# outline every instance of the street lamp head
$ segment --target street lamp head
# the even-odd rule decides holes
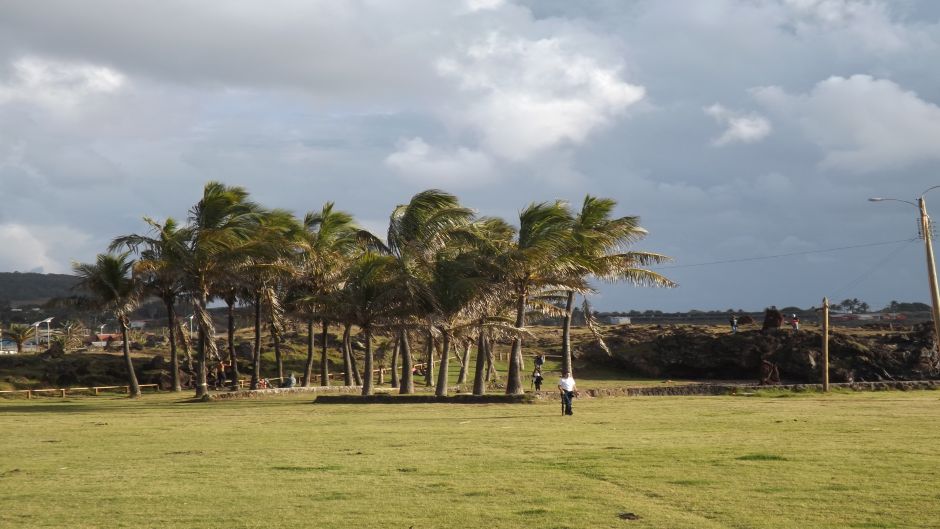
[[[871,197],[873,198],[869,198],[868,201],[873,202],[877,202],[884,201],[885,199],[881,197]]]

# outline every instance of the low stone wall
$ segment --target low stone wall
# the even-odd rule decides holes
[[[318,396],[315,401],[316,404],[405,404],[428,403],[475,404],[500,403],[532,403],[535,399],[531,394],[521,395],[490,394],[477,396],[468,394],[459,394],[442,397],[431,394],[412,394],[408,395],[390,394],[376,394],[371,396],[351,395],[326,395]]]
[[[293,394],[312,394],[316,395],[325,394],[359,394],[362,390],[361,386],[313,386],[310,387],[276,388],[253,390],[243,390],[228,392],[211,393],[207,399],[211,401],[218,400],[250,399]]]
[[[770,385],[746,384],[689,384],[685,385],[645,387],[611,388],[580,390],[580,397],[592,398],[622,396],[707,396],[730,395],[751,392],[758,390],[771,390],[801,392],[814,391],[822,392],[822,384],[792,384]],[[846,389],[855,391],[924,390],[940,390],[940,380],[927,380],[925,381],[897,381],[875,382],[837,383],[830,384],[831,389]],[[548,400],[556,400],[560,398],[557,391],[549,391],[538,394],[537,398]]]

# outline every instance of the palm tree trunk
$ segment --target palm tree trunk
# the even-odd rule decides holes
[[[477,342],[477,349],[474,378],[473,391],[473,395],[483,395],[485,391],[484,368],[485,370],[485,338],[481,327]]]
[[[204,322],[200,315],[198,338],[197,363],[197,379],[196,398],[202,398],[207,396],[209,392],[207,378],[207,360],[208,338]],[[199,309],[198,313],[200,314],[205,311],[207,303],[207,295],[202,292],[198,301]]]
[[[427,333],[426,352],[425,375],[425,385],[432,388],[435,384],[434,379],[434,338],[430,328]]]
[[[413,394],[414,390],[413,375],[412,371],[413,367],[408,336],[408,332],[402,328],[399,335],[401,361],[401,367],[400,394]]]
[[[191,375],[195,377],[195,370],[193,365],[193,361],[190,344],[190,338],[187,334],[187,330],[183,325],[181,320],[177,319],[176,325],[177,337],[184,350],[188,370]]]
[[[566,372],[572,375],[572,359],[570,339],[570,334],[572,318],[572,311],[575,294],[574,291],[568,291],[567,296],[565,315],[563,320],[562,353],[562,373]]]
[[[447,396],[449,376],[448,377],[450,345],[451,340],[449,331],[443,331],[442,350],[438,379],[435,392],[435,396]]]
[[[485,376],[485,381],[488,382],[493,378],[495,370],[494,365],[494,359],[492,350],[491,345],[485,336],[483,341],[485,352],[486,369]]]
[[[365,343],[364,375],[362,385],[362,395],[373,395],[373,375],[372,371],[373,365],[373,360],[371,340],[371,326],[364,326]]]
[[[324,319],[322,322],[322,332],[321,337],[322,337],[320,365],[320,370],[321,386],[330,386],[328,351],[328,321]]]
[[[228,349],[232,373],[231,388],[234,392],[239,389],[239,374],[236,351],[234,342],[235,340],[235,317],[234,308],[235,300],[230,298],[226,300],[228,309],[227,328],[227,337]]]
[[[391,364],[391,388],[399,388],[399,376],[398,369],[400,345],[400,339],[397,337],[395,337],[395,343],[393,349]]]
[[[362,386],[363,384],[363,379],[358,368],[351,340],[351,326],[345,337],[345,345],[348,356],[349,357],[350,367],[355,385]]]
[[[272,317],[272,319],[270,326],[274,347],[278,377],[282,383],[284,378],[284,370],[280,344],[280,333]]]
[[[311,385],[314,351],[315,344],[314,343],[314,322],[311,317],[307,322],[307,358],[304,369],[303,380],[302,387],[310,387]]]
[[[250,389],[254,390],[258,389],[258,385],[261,377],[261,298],[260,293],[256,292],[254,302],[255,311],[254,316],[254,335],[253,368]]]
[[[469,341],[465,343],[463,356],[461,359],[461,368],[458,377],[457,381],[457,385],[460,386],[466,384],[469,366],[470,351],[473,343]]]
[[[351,325],[347,323],[344,329],[342,346],[344,370],[344,386],[352,386],[354,381],[353,374],[353,370],[349,344],[350,340]]]
[[[182,391],[179,370],[179,361],[175,339],[176,317],[173,300],[169,300],[165,302],[168,319],[168,337],[170,346],[171,366],[172,391],[178,392]]]
[[[123,344],[122,348],[128,376],[129,388],[129,397],[138,398],[141,396],[141,392],[130,355],[129,348],[128,324],[125,318],[121,318],[120,323],[122,331]]]
[[[514,339],[509,364],[506,386],[506,395],[512,395],[523,394],[524,390],[521,373],[523,344],[522,337],[517,335]],[[521,330],[525,324],[526,295],[519,295],[517,302],[517,310],[516,327]]]

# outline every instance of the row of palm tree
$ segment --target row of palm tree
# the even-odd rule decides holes
[[[143,296],[157,296],[166,306],[174,389],[180,389],[177,343],[190,350],[174,308],[185,299],[193,304],[198,331],[196,349],[196,397],[207,395],[207,362],[227,356],[235,373],[233,389],[238,377],[234,341],[236,304],[251,306],[254,312],[254,349],[252,353],[251,388],[257,388],[261,378],[262,332],[268,326],[279,377],[284,377],[282,346],[286,320],[292,318],[307,323],[307,355],[301,383],[312,386],[315,357],[315,325],[320,324],[319,383],[329,385],[328,331],[331,326],[341,326],[344,384],[361,384],[364,396],[373,393],[374,339],[378,333],[389,338],[387,345],[392,352],[393,382],[404,395],[413,391],[411,336],[422,335],[425,346],[425,384],[435,387],[436,395],[447,395],[451,350],[462,346],[461,383],[468,377],[470,344],[477,348],[473,392],[481,395],[492,368],[492,344],[499,340],[512,340],[505,393],[522,394],[523,347],[527,315],[533,312],[563,317],[562,369],[571,371],[570,327],[575,297],[593,292],[590,280],[623,281],[646,286],[675,286],[670,280],[645,267],[669,260],[662,254],[627,250],[647,234],[636,217],[613,217],[616,201],[587,196],[577,212],[561,201],[531,204],[520,212],[517,227],[495,217],[480,217],[460,203],[457,197],[439,190],[425,190],[392,211],[385,240],[358,227],[352,216],[329,203],[299,219],[287,211],[260,207],[243,188],[210,182],[182,226],[171,218],[161,223],[147,217],[150,233],[119,236],[94,263],[73,266],[97,307],[113,312],[124,334],[124,351],[132,393],[139,394],[127,347],[128,315]],[[227,351],[218,351],[214,324],[206,306],[215,299],[227,305]],[[352,346],[352,330],[358,327],[364,351],[361,377]]]

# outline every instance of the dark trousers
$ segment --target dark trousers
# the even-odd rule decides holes
[[[572,415],[572,400],[575,394],[571,391],[561,391],[561,396],[564,409],[564,413],[567,415]]]

